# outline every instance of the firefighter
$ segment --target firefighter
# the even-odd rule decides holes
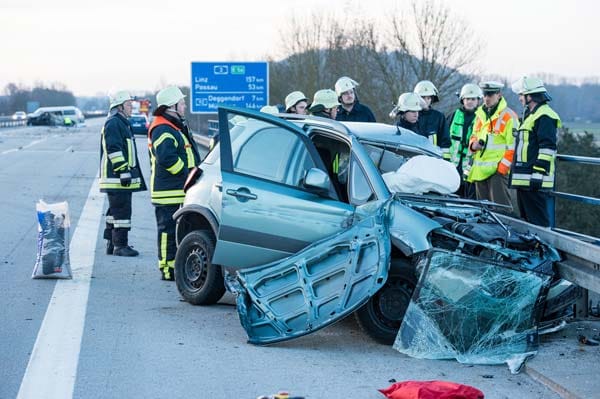
[[[308,100],[304,94],[300,91],[295,91],[288,94],[285,98],[285,112],[295,114],[306,115],[308,112],[307,107],[308,109]]]
[[[455,166],[461,178],[461,186],[458,193],[461,197],[469,199],[475,199],[475,188],[473,184],[465,181],[464,171],[467,170],[471,158],[468,147],[475,119],[475,111],[480,104],[483,94],[481,89],[477,84],[467,83],[461,89],[459,96],[460,107],[453,112],[447,119],[449,133],[451,141],[450,152],[450,160]]]
[[[447,160],[451,159],[449,149],[451,144],[444,114],[441,112],[432,108],[432,104],[439,101],[439,93],[433,82],[424,80],[417,83],[414,89],[414,93],[418,94],[425,101],[425,105],[420,113],[418,121],[419,133],[427,138],[435,145],[439,146],[442,151],[442,157]]]
[[[419,113],[425,104],[424,100],[417,94],[409,92],[400,95],[397,104],[390,113],[390,117],[394,118],[398,117],[396,125],[414,132],[415,133],[420,134],[418,125]]]
[[[375,116],[369,107],[359,103],[355,88],[359,86],[359,83],[348,77],[343,76],[338,79],[335,84],[335,91],[340,103],[337,112],[336,120],[340,121],[361,122],[376,122]]]
[[[469,150],[473,158],[471,167],[469,171],[467,181],[475,183],[476,195],[477,200],[489,200],[509,207],[504,213],[511,213],[513,209],[508,184],[508,175],[513,158],[514,150],[514,139],[513,132],[518,124],[518,118],[514,111],[508,108],[506,101],[503,97],[501,91],[504,86],[501,82],[488,81],[478,84],[483,92],[483,105],[475,111],[475,121],[472,134],[469,143]]]
[[[175,235],[176,225],[173,216],[183,202],[185,196],[183,187],[187,177],[191,170],[200,164],[201,159],[195,143],[185,123],[184,117],[186,108],[185,97],[178,87],[172,86],[159,91],[156,96],[158,106],[154,112],[155,117],[149,129],[148,138],[151,160],[152,177],[151,186],[151,199],[154,206],[157,225],[158,263],[162,280],[174,280],[174,264],[176,249]]]
[[[557,131],[562,125],[559,115],[547,104],[551,99],[542,80],[536,78],[524,77],[513,84],[513,91],[519,95],[519,99],[524,108],[523,120],[519,127],[516,142],[516,151],[514,163],[510,177],[510,186],[517,189],[517,200],[522,218],[533,224],[546,227],[550,226],[549,207],[550,199],[548,191],[553,189],[554,183],[555,158],[557,145]]]
[[[146,190],[146,186],[138,160],[135,140],[128,119],[132,111],[132,98],[127,91],[119,91],[110,98],[110,111],[101,133],[101,158],[99,187],[101,192],[107,193],[109,206],[106,215],[106,225],[103,236],[107,241],[106,254],[120,256],[136,256],[140,253],[133,249],[128,242],[128,233],[131,228],[132,200],[132,192]]]
[[[309,113],[314,116],[318,116],[335,120],[336,119],[338,107],[340,104],[337,99],[336,93],[330,89],[323,89],[318,91],[314,94],[314,98],[312,103],[309,109]]]

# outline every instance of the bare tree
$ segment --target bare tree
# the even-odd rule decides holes
[[[398,54],[397,61],[403,72],[402,77],[406,84],[404,91],[410,91],[419,80],[431,80],[441,92],[447,94],[455,92],[465,81],[465,75],[477,72],[473,69],[474,61],[480,57],[481,51],[481,45],[465,21],[461,18],[452,14],[449,8],[435,0],[424,1],[412,1],[409,15],[401,13],[392,15],[390,21],[391,29],[387,37],[390,43],[390,47]]]

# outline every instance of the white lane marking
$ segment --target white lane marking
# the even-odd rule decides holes
[[[4,152],[0,153],[2,155],[21,150],[28,148],[41,142],[43,142],[47,140],[47,138],[43,138],[45,139],[35,140],[24,146],[3,151]]]
[[[105,196],[99,192],[97,177],[91,188],[70,244],[70,257],[73,275],[73,280],[58,280],[39,331],[30,359],[21,384],[17,399],[72,399],[76,379],[78,362],[85,319],[97,237],[103,210]]]
[[[47,138],[42,139],[33,141],[30,143],[20,148],[21,149],[25,149],[30,147],[41,142],[43,142],[47,140]]]

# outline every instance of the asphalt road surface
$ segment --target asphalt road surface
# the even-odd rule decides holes
[[[99,161],[99,132],[104,119],[91,119],[86,126],[72,129],[39,127],[0,129],[0,184],[2,188],[0,237],[0,398],[251,398],[284,390],[308,398],[384,398],[376,389],[389,386],[392,380],[446,380],[472,385],[482,390],[488,398],[554,398],[559,396],[525,374],[511,375],[506,366],[470,366],[451,361],[433,361],[412,359],[388,347],[376,344],[360,331],[352,317],[314,334],[288,342],[262,348],[248,344],[230,295],[214,307],[195,307],[181,301],[174,282],[161,281],[157,266],[155,217],[148,192],[134,194],[131,243],[142,254],[135,258],[123,258],[105,255],[101,234],[107,202],[95,184]],[[37,227],[35,205],[38,198],[48,202],[68,201],[70,209],[73,280],[33,280],[31,276],[35,260]],[[139,156],[147,180],[150,172],[145,137],[138,136],[137,143]]]

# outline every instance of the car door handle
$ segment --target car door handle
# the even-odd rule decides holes
[[[241,187],[236,190],[232,189],[228,189],[226,190],[226,194],[237,197],[237,198],[241,199],[250,200],[250,199],[255,200],[257,199],[257,195],[253,194],[249,189],[245,187]]]

